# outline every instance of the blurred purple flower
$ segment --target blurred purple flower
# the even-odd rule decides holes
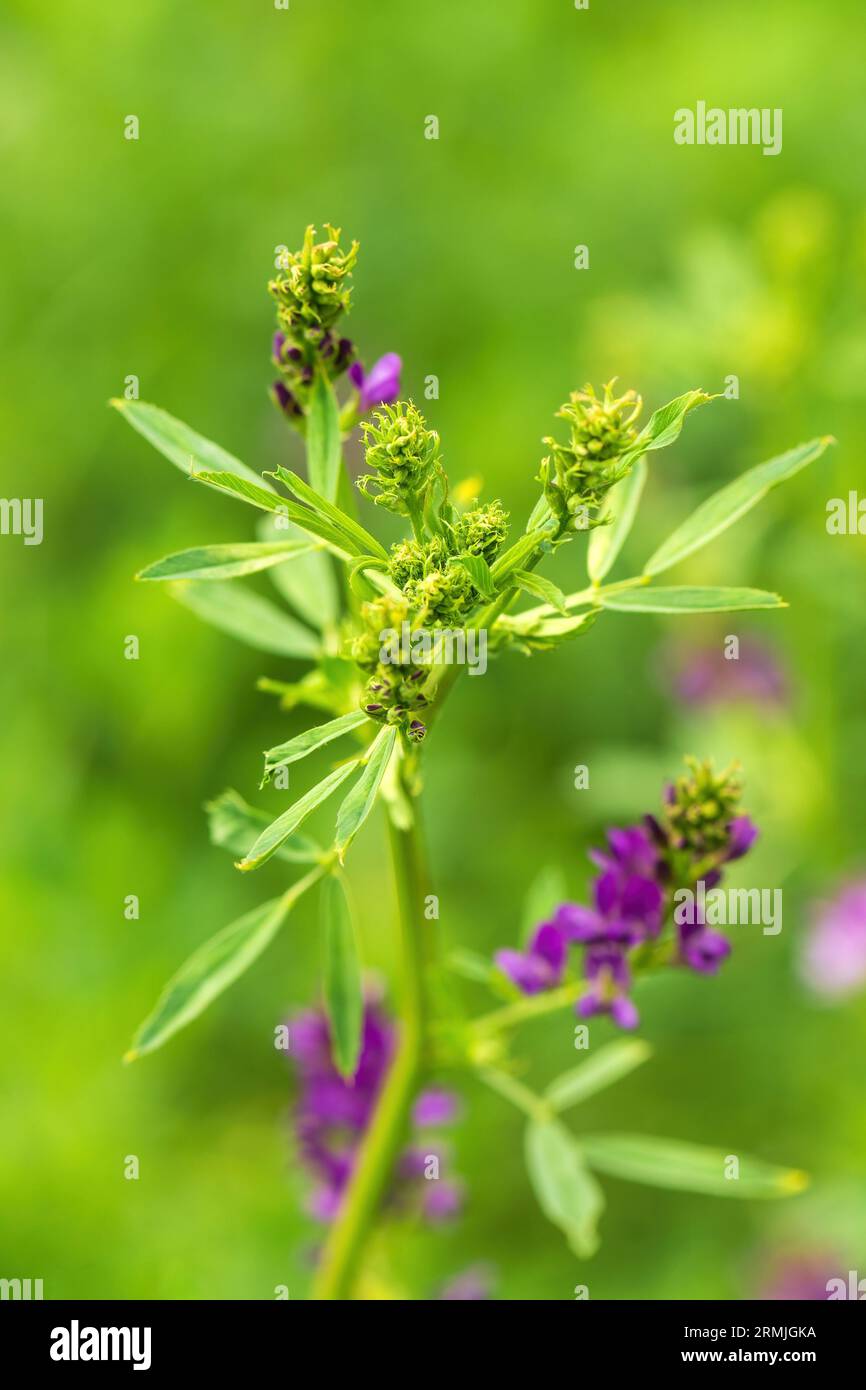
[[[524,994],[535,994],[560,984],[565,967],[567,950],[565,935],[557,924],[547,921],[537,928],[526,952],[519,952],[512,949],[502,949],[495,954],[495,961],[499,967]]]
[[[776,655],[769,646],[755,639],[744,639],[740,644],[738,658],[727,658],[721,644],[679,650],[671,658],[666,655],[665,664],[670,660],[677,669],[673,679],[674,692],[682,702],[697,706],[742,701],[770,706],[783,704],[788,699],[788,683]]]
[[[730,955],[732,948],[726,937],[706,926],[699,913],[695,904],[689,904],[677,909],[677,923],[679,938],[679,952],[681,961],[697,972],[705,974],[715,974],[723,961]]]
[[[402,360],[398,354],[392,352],[386,354],[376,361],[367,374],[360,362],[356,361],[349,368],[349,376],[360,395],[360,411],[365,412],[377,405],[390,403],[398,399],[400,392],[400,376],[402,368]]]
[[[756,1297],[760,1301],[823,1301],[828,1299],[828,1282],[837,1275],[843,1264],[837,1258],[828,1253],[809,1251],[775,1258]]]
[[[866,983],[866,878],[843,886],[832,900],[818,905],[810,932],[805,943],[801,964],[801,975],[814,991],[828,999],[839,999],[853,994]]]
[[[357,1069],[353,1078],[343,1078],[336,1070],[331,1059],[329,1023],[323,1011],[309,1010],[295,1017],[290,1024],[291,1052],[301,1086],[295,1113],[295,1131],[302,1161],[318,1182],[310,1201],[311,1214],[323,1223],[334,1220],[353,1171],[358,1150],[370,1122],[395,1050],[395,1028],[376,1001],[368,997],[365,1002],[361,1048]],[[455,1213],[459,1205],[460,1192],[456,1185],[438,1180],[425,1181],[426,1152],[416,1138],[397,1161],[390,1194],[391,1202],[407,1198],[414,1192],[425,1214],[433,1221]],[[443,1089],[421,1093],[413,1117],[414,1127],[448,1124],[454,1119],[457,1109],[456,1098]]]
[[[438,1296],[438,1301],[488,1301],[492,1299],[493,1271],[487,1266],[480,1265],[472,1267],[453,1277],[441,1290]]]
[[[730,834],[730,840],[725,853],[725,859],[730,862],[742,857],[749,851],[757,838],[759,832],[754,823],[747,814],[733,819],[727,827]]]

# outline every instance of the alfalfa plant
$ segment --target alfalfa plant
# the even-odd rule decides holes
[[[712,397],[693,389],[656,410],[641,428],[641,400],[633,390],[575,391],[561,409],[537,472],[538,498],[524,526],[513,526],[499,499],[467,506],[450,486],[437,435],[413,403],[399,399],[399,360],[391,353],[365,374],[341,328],[358,247],[341,248],[339,232],[329,226],[322,242],[309,227],[301,250],[283,254],[269,288],[277,307],[275,403],[306,445],[306,479],[281,464],[261,475],[153,404],[114,401],[126,421],[192,480],[262,514],[257,539],[187,549],[151,564],[139,578],[163,583],[198,616],[266,653],[306,665],[305,673],[290,681],[261,680],[287,710],[303,704],[325,720],[266,751],[263,778],[276,780],[314,751],[341,741],[352,750],[274,819],[228,791],[209,806],[211,836],[250,875],[273,857],[306,870],[279,897],[256,906],[197,950],[172,979],[133,1041],[129,1059],[153,1051],[199,1014],[265,950],[302,894],[320,884],[326,961],[323,986],[329,1059],[315,1061],[351,1087],[361,1062],[366,1012],[361,953],[343,874],[353,842],[379,800],[385,804],[401,933],[403,984],[396,1039],[328,1205],[330,1231],[318,1264],[315,1296],[344,1299],[358,1292],[365,1248],[383,1208],[422,1082],[442,1067],[467,1066],[528,1112],[528,1167],[543,1207],[582,1255],[592,1251],[601,1199],[591,1168],[705,1191],[725,1190],[716,1154],[621,1136],[579,1142],[560,1124],[557,1112],[618,1077],[646,1056],[642,1044],[616,1043],[538,1097],[517,1080],[502,1039],[515,1021],[579,1001],[583,1014],[605,1009],[624,1027],[637,1021],[626,993],[631,970],[677,960],[709,969],[721,950],[698,923],[663,946],[660,934],[670,908],[659,867],[687,882],[734,855],[736,787],[699,764],[680,791],[682,819],[670,799],[653,835],[621,842],[593,914],[576,908],[535,939],[525,959],[508,952],[500,963],[526,996],[482,1019],[466,1020],[456,996],[452,965],[489,977],[467,954],[444,962],[426,905],[432,895],[418,813],[431,731],[463,668],[453,653],[482,638],[490,654],[537,653],[584,635],[607,612],[688,614],[781,608],[780,596],[753,588],[680,586],[658,582],[672,567],[733,525],[775,487],[820,457],[830,440],[813,439],[748,470],[703,502],[649,557],[639,575],[608,579],[636,518],[652,455],[676,441],[688,416]],[[367,464],[356,490],[405,522],[404,537],[387,548],[358,518],[355,493],[342,459],[343,441],[361,418]],[[566,594],[543,571],[554,551],[585,540],[587,583]],[[782,1193],[797,1188],[798,1175],[759,1165],[728,1186],[733,1195]],[[323,847],[303,831],[307,817],[340,790],[332,841]],[[585,944],[585,982],[562,985],[565,942]],[[291,613],[243,586],[243,576],[266,570]],[[632,925],[611,921],[615,896]],[[340,403],[336,388],[347,376],[351,386]]]

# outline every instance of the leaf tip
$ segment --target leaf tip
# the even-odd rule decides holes
[[[108,402],[109,407],[119,411],[123,410],[127,407],[128,403],[124,398],[111,397]]]
[[[780,1192],[785,1195],[795,1195],[801,1193],[810,1186],[810,1177],[804,1170],[787,1170],[780,1178],[778,1185]]]
[[[122,1057],[122,1063],[126,1065],[134,1061],[141,1055],[138,1049],[134,1048],[130,1048]]]

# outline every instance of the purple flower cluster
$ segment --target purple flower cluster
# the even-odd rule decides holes
[[[855,993],[866,985],[866,879],[861,878],[842,887],[832,900],[819,904],[804,949],[801,966],[804,979],[816,993],[828,1000],[840,1000]]]
[[[608,831],[608,848],[589,852],[599,872],[592,885],[592,905],[561,903],[551,919],[538,927],[525,952],[500,950],[495,962],[523,993],[532,994],[555,987],[564,980],[569,945],[583,947],[583,975],[588,987],[577,1004],[578,1017],[586,1018],[606,1012],[620,1028],[633,1029],[640,1019],[630,995],[634,957],[642,951],[645,960],[662,934],[669,915],[673,889],[703,881],[708,888],[720,882],[723,864],[744,856],[758,835],[749,816],[728,814],[739,792],[725,775],[715,779],[707,766],[694,765],[697,775],[668,788],[661,817],[647,816],[642,824]],[[697,904],[691,911],[678,912],[674,942],[655,956],[703,973],[713,973],[732,950],[729,941],[706,925]],[[708,796],[708,779],[717,796]]]
[[[291,1048],[301,1088],[295,1113],[295,1131],[301,1158],[317,1182],[309,1207],[315,1218],[327,1223],[335,1219],[353,1171],[361,1142],[372,1118],[379,1095],[394,1056],[396,1031],[376,999],[365,1000],[361,1052],[354,1077],[342,1078],[332,1063],[330,1029],[325,1013],[311,1009],[294,1018],[290,1025]],[[388,1204],[396,1207],[415,1201],[428,1221],[442,1221],[460,1212],[462,1195],[460,1183],[429,1177],[433,1158],[442,1166],[442,1140],[425,1140],[424,1131],[433,1133],[455,1121],[458,1106],[454,1094],[438,1088],[421,1093],[413,1110],[411,1143],[399,1158],[392,1181]]]
[[[736,657],[729,657],[719,644],[677,649],[671,654],[666,651],[664,665],[666,671],[673,665],[675,672],[673,682],[676,695],[683,703],[698,707],[739,702],[768,707],[783,706],[789,697],[788,683],[783,669],[771,647],[757,640],[743,639]]]

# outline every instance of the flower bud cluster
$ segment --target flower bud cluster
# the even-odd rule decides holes
[[[599,509],[611,487],[626,475],[635,459],[633,448],[637,435],[635,422],[642,408],[641,398],[631,389],[617,398],[613,393],[614,381],[603,387],[603,395],[599,399],[591,385],[573,394],[556,414],[569,425],[569,437],[565,444],[550,436],[542,440],[551,452],[541,463],[539,475],[550,510],[559,523],[560,534],[601,524]]]

